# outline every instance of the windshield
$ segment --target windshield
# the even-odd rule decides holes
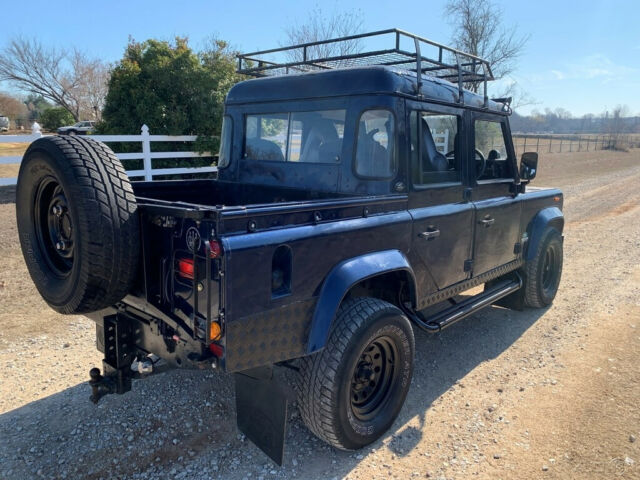
[[[325,110],[321,111],[272,113],[247,115],[245,123],[245,143],[244,158],[265,161],[283,161],[301,163],[339,163],[343,139],[346,110]]]

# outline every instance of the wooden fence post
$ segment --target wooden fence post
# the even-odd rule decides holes
[[[561,136],[560,139],[559,153],[562,153],[562,145],[563,139]]]
[[[141,128],[142,146],[143,161],[143,165],[144,175],[145,181],[151,181],[153,176],[152,173],[152,165],[150,153],[150,149],[149,128],[145,123]]]
[[[539,151],[540,136],[538,134],[537,138],[536,149],[537,154]]]

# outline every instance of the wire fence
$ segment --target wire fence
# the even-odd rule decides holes
[[[512,137],[517,156],[524,152],[553,153],[563,153],[584,152],[602,150],[626,150],[640,147],[640,135],[636,134],[558,134],[554,135],[550,134],[513,134]]]

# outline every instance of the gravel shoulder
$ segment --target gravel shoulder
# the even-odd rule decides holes
[[[331,478],[489,478],[518,479],[541,478],[640,478],[640,237],[640,150],[627,153],[595,152],[543,156],[536,185],[560,186],[565,192],[565,265],[560,292],[550,309],[516,312],[493,306],[433,337],[416,331],[416,369],[407,401],[399,418],[384,438],[359,452],[340,452],[320,442],[303,427],[295,408],[291,408],[285,465],[279,469],[236,431],[232,378],[218,373],[174,371],[134,383],[133,391],[123,396],[107,396],[97,408],[88,401],[87,370],[100,363],[93,323],[80,316],[59,316],[44,305],[29,278],[18,245],[12,189],[0,190],[0,252],[0,468],[1,479],[48,478],[206,479]]]

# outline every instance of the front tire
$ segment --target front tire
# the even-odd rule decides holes
[[[302,359],[298,380],[298,400],[301,416],[308,428],[317,436],[334,447],[345,450],[355,450],[373,442],[382,436],[394,422],[400,412],[409,389],[412,376],[415,345],[411,324],[405,315],[396,307],[382,300],[371,298],[354,298],[343,302],[339,310],[326,346],[322,351]]]
[[[537,308],[542,308],[550,305],[553,301],[558,290],[562,272],[563,262],[563,247],[561,234],[555,228],[549,227],[544,232],[535,255],[533,259],[528,262],[525,267],[525,286],[524,301],[526,306]]]

